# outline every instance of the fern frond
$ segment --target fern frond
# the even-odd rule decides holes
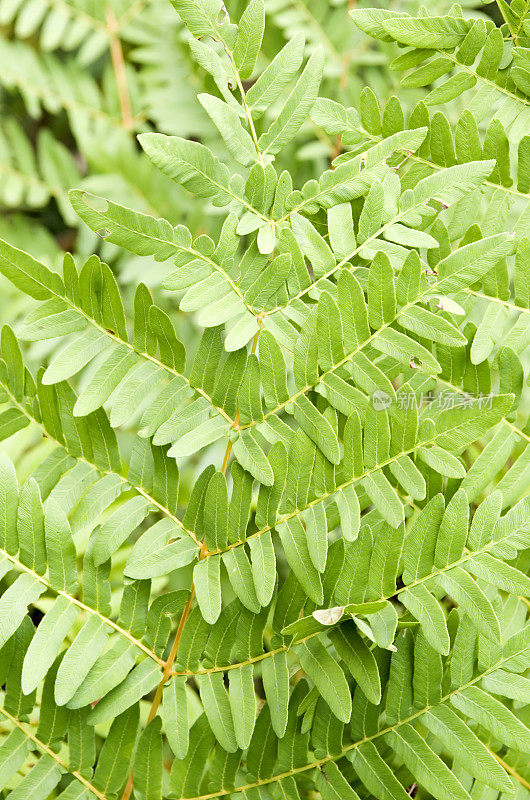
[[[396,169],[409,164],[418,166],[410,168],[405,183],[412,183],[437,170],[473,159],[496,157],[497,164],[489,180],[484,181],[484,185],[528,199],[528,177],[520,170],[517,175],[518,186],[514,188],[510,170],[510,161],[507,136],[500,122],[496,119],[489,125],[490,139],[495,139],[494,148],[491,142],[481,142],[475,118],[469,110],[464,111],[457,122],[454,133],[448,120],[440,111],[430,116],[428,108],[422,100],[413,110],[407,123],[410,127],[416,130],[418,123],[428,128],[428,134],[414,151],[410,145],[402,147],[403,153],[396,165]],[[363,103],[361,98],[359,114],[353,109],[347,109],[335,102],[320,97],[313,108],[311,115],[312,120],[330,135],[341,135],[342,144],[353,149],[336,160],[337,165],[365,148],[366,144],[380,141],[395,132],[392,128],[392,115],[397,114],[396,124],[404,124],[404,112],[397,97],[386,102],[382,115],[378,105]],[[519,143],[519,164],[524,166],[528,142],[524,136]],[[373,114],[379,112],[379,131],[374,130]],[[369,97],[368,90],[363,97]]]
[[[67,63],[60,60],[52,53],[37,54],[33,49],[23,42],[0,39],[0,57],[2,64],[0,79],[6,90],[19,90],[31,117],[39,118],[44,110],[54,115],[63,109],[67,112],[72,130],[81,143],[93,136],[103,137],[112,135],[121,130],[122,124],[116,104],[102,96],[102,92],[92,77],[74,61]],[[106,108],[107,100],[111,106],[111,111]]]
[[[271,717],[266,706],[262,711],[245,758],[249,778],[244,784],[235,774],[243,768],[240,751],[231,760],[230,772],[204,794],[199,794],[202,776],[195,750],[200,745],[202,761],[211,750],[212,742],[205,733],[205,720],[201,717],[190,731],[192,746],[184,763],[176,762],[170,781],[172,792],[193,799],[228,796],[232,791],[247,792],[286,783],[290,792],[297,792],[297,780],[309,780],[317,790],[333,791],[346,798],[358,783],[369,791],[395,797],[407,797],[400,773],[394,774],[383,759],[389,747],[417,780],[441,798],[468,795],[465,789],[418,731],[427,729],[455,761],[456,770],[461,765],[477,778],[502,791],[511,791],[511,783],[492,754],[469,727],[470,718],[498,735],[513,737],[519,747],[526,750],[528,733],[518,718],[497,700],[478,686],[502,665],[510,664],[517,669],[516,662],[528,649],[528,628],[521,628],[495,655],[492,663],[482,666],[473,674],[475,656],[457,636],[452,653],[452,682],[443,693],[431,694],[426,676],[427,670],[442,670],[444,664],[419,634],[404,633],[398,638],[399,646],[391,658],[385,714],[378,722],[369,703],[360,693],[355,693],[353,701],[357,715],[351,723],[351,729],[343,728],[344,739],[325,737],[330,715],[324,704],[312,702],[309,687],[304,680],[292,695],[285,737],[278,740],[271,728]],[[309,734],[303,727],[308,714],[315,759],[310,761]],[[460,662],[466,673],[460,674],[455,662]],[[460,620],[458,627],[464,637],[465,624]],[[212,755],[214,764],[218,756],[218,744]],[[291,750],[295,740],[299,743],[296,753]],[[463,713],[463,719],[453,708]]]
[[[98,0],[93,0],[88,4],[79,0],[43,0],[38,13],[31,13],[30,3],[22,0],[16,3],[4,2],[0,4],[0,20],[3,25],[12,25],[16,38],[27,39],[39,33],[39,47],[44,52],[52,52],[62,49],[68,51],[76,51],[77,60],[84,65],[92,63],[108,48],[110,35],[106,13],[109,5]],[[127,4],[113,0],[111,6],[120,20],[118,30],[128,23]]]
[[[40,133],[37,141],[36,158],[32,146],[24,132],[14,120],[8,120],[0,135],[0,172],[4,175],[0,199],[2,204],[10,208],[26,208],[33,209],[45,206],[52,196],[57,202],[65,221],[71,224],[75,219],[68,201],[67,191],[73,182],[77,183],[80,178],[79,170],[71,154],[44,129]]]
[[[426,105],[436,105],[453,100],[466,91],[477,87],[477,92],[468,107],[477,120],[485,119],[492,107],[503,126],[509,130],[513,141],[518,142],[528,129],[529,114],[528,83],[524,77],[528,59],[527,48],[505,44],[502,33],[491,21],[464,19],[460,9],[453,7],[453,14],[437,17],[422,16],[414,17],[404,13],[374,9],[360,9],[350,12],[355,24],[375,38],[412,47],[392,64],[397,70],[419,67],[405,79],[405,85],[423,86],[448,73],[453,73],[443,84],[434,88],[425,98]]]

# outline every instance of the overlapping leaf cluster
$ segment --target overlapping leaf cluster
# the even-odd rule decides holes
[[[374,91],[366,87],[355,109],[318,93],[333,77],[325,42],[306,59],[304,33],[292,36],[267,64],[261,53],[266,10],[262,0],[251,0],[235,25],[220,0],[172,0],[188,31],[191,56],[211,77],[212,91],[198,98],[226,151],[190,138],[145,131],[137,138],[154,166],[222,220],[215,238],[78,188],[70,193],[71,207],[111,247],[168,265],[162,305],[144,282],[123,298],[113,270],[96,255],[81,259],[66,253],[60,274],[9,242],[0,241],[0,272],[34,302],[24,324],[1,330],[0,429],[2,439],[33,430],[35,467],[20,485],[11,459],[0,456],[0,665],[1,705],[0,784],[6,797],[43,799],[280,798],[398,798],[527,797],[530,630],[528,599],[530,437],[526,423],[530,294],[527,198],[530,181],[528,154],[527,13],[524,3],[500,4],[507,21],[500,29],[453,6],[447,16],[361,9],[351,12],[357,26],[372,37],[410,47],[393,64],[413,71],[404,84],[431,87],[410,113],[394,96],[381,109]],[[330,168],[305,182],[281,160],[310,118],[334,153]],[[472,96],[453,121],[432,108],[467,92]],[[38,343],[46,355],[36,374],[26,364],[27,343]],[[201,336],[198,342],[181,335],[184,314]],[[278,3],[279,27],[296,25]],[[87,33],[83,46],[90,54],[99,41]],[[51,23],[40,33],[49,42]]]

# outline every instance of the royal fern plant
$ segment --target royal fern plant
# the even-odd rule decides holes
[[[11,800],[183,800],[302,800],[530,798],[530,577],[530,439],[528,386],[530,326],[529,194],[530,184],[530,3],[498,1],[499,21],[455,4],[444,16],[357,7],[339,23],[356,31],[367,53],[389,54],[405,89],[381,106],[373,88],[365,87],[356,108],[339,104],[322,46],[291,30],[286,5],[278,4],[289,41],[274,54],[262,49],[266,13],[263,0],[242,4],[235,24],[221,0],[172,0],[207,91],[197,97],[217,134],[205,143],[145,129],[137,145],[156,168],[203,208],[210,235],[123,206],[73,185],[66,217],[76,213],[113,257],[122,249],[145,261],[145,282],[121,292],[115,272],[95,254],[83,261],[67,253],[59,272],[5,241],[0,241],[0,273],[32,301],[26,321],[1,329],[0,432],[3,441],[30,428],[33,442],[25,477],[4,451],[0,459],[0,795]],[[295,148],[300,129],[318,144],[322,171],[318,179],[300,180]],[[165,267],[163,289],[154,296],[148,286],[153,258]]]

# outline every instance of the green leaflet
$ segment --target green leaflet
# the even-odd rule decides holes
[[[491,673],[483,679],[482,684],[485,690],[491,693],[523,702],[527,702],[529,691],[528,679],[523,676],[507,672],[503,670],[499,670]]]
[[[206,535],[206,543],[209,549],[222,549],[226,546],[228,539],[228,496],[225,478],[221,472],[217,471],[209,481],[205,496],[204,505],[204,514],[203,523],[205,527]]]
[[[408,336],[392,328],[387,328],[378,332],[374,338],[373,343],[376,348],[382,352],[415,369],[418,369],[430,375],[435,375],[441,371],[441,366],[429,350]]]
[[[77,337],[70,341],[62,351],[56,355],[43,375],[43,384],[50,385],[57,383],[74,375],[88,363],[100,352],[108,348],[108,342],[105,336],[97,331],[91,331],[89,328],[89,332]]]
[[[311,599],[321,606],[323,600],[322,587],[320,575],[311,562],[304,528],[296,516],[278,525],[277,529],[288,561],[297,578]]]
[[[344,722],[348,722],[351,714],[351,705],[349,687],[339,666],[318,639],[311,639],[299,646],[299,656],[302,667],[315,684],[319,692],[335,715]]]
[[[149,511],[149,503],[142,497],[135,497],[120,506],[106,521],[100,530],[97,537],[92,554],[95,564],[99,566],[108,560],[112,554],[119,546],[142,521]]]
[[[371,473],[361,480],[361,484],[383,518],[394,528],[398,527],[403,520],[404,516],[404,507],[399,497],[381,470]]]
[[[170,572],[194,561],[198,553],[198,545],[187,536],[180,538],[181,530],[170,520],[166,518],[156,523],[136,542],[130,554],[123,572],[129,577],[137,579],[153,578]]]
[[[271,723],[275,734],[280,738],[284,735],[288,719],[288,706],[290,689],[289,684],[289,673],[286,652],[280,652],[262,662],[262,678],[271,718]]]
[[[359,220],[359,226],[358,241],[362,243],[376,235],[382,224],[382,220],[384,200],[384,194],[382,185],[380,181],[376,181],[371,186],[367,195]]]
[[[237,744],[240,749],[244,750],[249,746],[254,729],[257,707],[256,698],[254,692],[254,664],[246,664],[236,670],[231,670],[228,675],[229,685],[228,695],[234,723],[234,731]]]
[[[341,312],[345,344],[348,351],[353,351],[370,337],[368,322],[367,310],[361,286],[353,275],[346,270],[340,272],[338,283],[338,301]]]
[[[436,545],[435,558],[435,566],[444,567],[459,560],[463,554],[469,523],[469,508],[467,498],[463,490],[459,490],[447,505],[440,528]]]
[[[74,410],[75,416],[85,416],[101,407],[110,396],[133,365],[134,357],[125,347],[116,347],[111,351],[109,356],[96,372],[77,400]]]
[[[468,193],[479,186],[486,178],[493,164],[491,160],[482,162],[469,162],[468,164],[451,166],[441,172],[422,179],[413,190],[407,190],[402,196],[400,202],[400,209],[404,212],[421,203],[430,199],[435,199],[445,204],[451,204],[456,202]],[[404,214],[404,218],[406,221],[408,215]]]
[[[346,257],[356,249],[356,239],[353,224],[352,212],[350,203],[344,202],[333,206],[328,209],[328,225],[331,247],[336,256],[340,258]]]
[[[195,792],[199,790],[200,779],[198,775],[213,746],[214,738],[206,717],[202,715],[193,727],[190,734],[191,748],[186,759],[182,762],[175,762],[171,774],[171,790],[177,794]]]
[[[474,685],[461,691],[452,698],[452,702],[455,707],[481,724],[494,735],[501,737],[510,746],[522,752],[529,752],[530,744],[530,735],[528,729],[503,704]]]
[[[221,0],[210,0],[206,2],[192,2],[188,0],[172,0],[172,3],[191,34],[199,39],[205,36],[211,36],[215,39],[220,38],[232,44],[235,32],[235,26],[231,25],[229,18],[223,19],[221,11],[222,7]]]
[[[99,204],[95,201],[102,199],[88,193],[73,189],[70,193],[70,200],[78,215],[94,230],[100,230],[104,227],[108,232],[105,238],[128,249],[132,252],[142,255],[152,254],[158,259],[163,259],[178,251],[180,247],[189,244],[184,237],[182,229],[175,229],[165,219],[157,219],[106,200]]]
[[[161,800],[162,794],[162,739],[160,733],[161,721],[158,716],[150,722],[143,732],[138,743],[134,760],[135,792],[141,800]]]
[[[14,728],[0,747],[1,766],[0,769],[0,784],[5,785],[10,778],[15,774],[25,761],[28,751],[28,740],[22,731],[18,728]]]
[[[279,95],[299,69],[302,61],[304,45],[304,37],[302,33],[298,33],[277,53],[270,63],[247,92],[247,101],[254,117],[260,116]]]
[[[487,749],[456,713],[454,713],[448,705],[443,704],[434,710],[428,712],[422,716],[422,721],[455,755],[455,757],[465,768],[469,772],[481,781],[502,791],[510,791],[510,781],[496,760]]]
[[[485,553],[469,559],[467,567],[470,572],[477,577],[486,580],[489,584],[526,597],[530,592],[530,579],[519,570],[491,556],[487,553]]]
[[[291,224],[292,230],[304,254],[310,262],[316,276],[321,277],[325,274],[333,270],[336,262],[333,254],[326,242],[309,220],[294,212],[291,216]]]
[[[233,447],[234,453],[242,467],[252,474],[260,483],[266,486],[272,486],[274,482],[274,475],[273,470],[263,450],[252,431],[247,433],[243,432],[236,441]]]
[[[203,145],[177,137],[164,136],[160,134],[151,133],[142,135],[139,140],[147,155],[159,169],[173,179],[200,196],[213,199],[221,204],[225,204],[237,198],[230,189],[228,169]]]
[[[256,356],[252,354],[248,357],[245,373],[238,393],[239,409],[239,417],[242,423],[251,422],[258,422],[263,419],[263,411],[261,403],[260,385],[261,383],[261,372],[259,362]]]
[[[245,607],[254,613],[258,613],[261,607],[254,584],[251,565],[243,547],[238,547],[229,550],[223,554],[222,558],[231,584],[234,591]]]
[[[488,639],[495,642],[500,640],[501,636],[499,621],[491,604],[476,582],[460,567],[453,567],[449,572],[440,574],[436,579],[440,586],[450,592],[452,597],[459,602],[477,627]]]
[[[465,37],[470,27],[470,22],[453,16],[446,17],[434,17],[427,19],[408,18],[404,19],[388,19],[383,24],[385,30],[398,41],[417,47],[435,48],[441,46],[445,48],[449,48],[459,45]]]
[[[11,796],[17,800],[22,800],[22,798],[28,798],[38,800],[48,795],[57,785],[61,778],[61,769],[55,760],[48,755],[44,754],[38,761],[32,769],[11,793]]]
[[[276,558],[272,541],[271,531],[268,531],[258,537],[249,538],[249,545],[251,557],[251,561],[252,575],[258,600],[262,606],[268,606],[274,591],[276,574]]]
[[[373,654],[362,638],[357,634],[352,624],[350,623],[331,632],[330,638],[339,655],[369,701],[373,703],[379,703],[381,695],[381,689],[379,673],[376,660]]]
[[[198,96],[199,101],[218,129],[229,151],[238,161],[247,166],[253,162],[256,157],[256,152],[250,135],[242,126],[236,111],[223,101],[206,93]]]
[[[229,752],[235,752],[238,746],[235,732],[232,708],[223,681],[222,673],[213,673],[198,677],[201,699],[212,730],[223,748]]]
[[[324,800],[339,800],[339,798],[346,800],[357,800],[358,796],[356,792],[352,789],[334,762],[328,762],[317,776],[315,783],[317,788],[321,793]]]
[[[241,77],[248,78],[252,75],[257,57],[261,46],[265,24],[265,11],[263,0],[253,0],[246,8],[239,22],[237,36],[234,48],[234,61]]]
[[[47,300],[62,289],[62,282],[58,275],[52,272],[27,254],[13,247],[4,241],[0,241],[0,267],[3,274],[25,293],[37,300]]]
[[[322,504],[318,504],[310,507],[305,518],[306,532],[309,554],[314,565],[319,572],[323,572],[326,565],[328,546],[327,534],[328,534],[326,515]],[[344,534],[346,538],[350,538],[351,530],[344,525],[345,530]]]
[[[445,293],[454,292],[463,287],[467,286],[484,275],[500,258],[514,251],[514,242],[512,238],[503,234],[498,234],[463,246],[441,261],[438,269],[440,278],[436,285],[436,290]]]
[[[184,458],[199,449],[207,446],[225,437],[228,431],[228,426],[226,420],[218,414],[213,417],[202,421],[178,439],[167,452],[167,456]]]
[[[189,740],[188,719],[188,709],[186,693],[186,681],[184,677],[173,676],[164,689],[162,715],[166,734],[171,748],[178,759],[183,759],[188,751]]]
[[[419,306],[414,306],[401,312],[399,316],[399,324],[403,327],[419,335],[430,339],[433,341],[453,347],[461,346],[466,344],[465,336],[451,323],[441,316]]]
[[[22,673],[22,687],[25,694],[30,694],[45,676],[55,660],[65,638],[77,617],[77,608],[62,596],[59,596],[38,627],[37,631],[31,642],[25,657]]]
[[[390,603],[386,603],[384,607],[379,611],[370,616],[369,625],[362,625],[358,617],[355,618],[356,624],[368,637],[372,641],[381,647],[393,651],[395,647],[393,643],[395,637],[398,621],[397,613],[395,607]]]
[[[390,438],[390,429],[388,415],[384,409],[380,411],[376,411],[372,405],[369,405],[366,411],[365,420],[364,445],[364,463],[367,468],[372,469],[377,465],[385,462],[389,458]]]
[[[323,292],[319,299],[317,319],[317,329],[319,356],[319,361],[323,370],[327,371],[331,370],[333,366],[341,361],[344,357],[343,338],[342,325],[339,310],[335,302],[329,293]]]
[[[17,525],[20,555],[20,560],[39,574],[43,574],[46,569],[46,552],[44,514],[38,485],[33,479],[29,479],[23,486],[20,493],[18,508]]]
[[[94,615],[83,626],[75,638],[59,668],[55,685],[55,699],[58,705],[65,705],[72,698],[93,665],[104,650],[108,636],[107,629],[103,621]]]
[[[359,172],[359,160],[352,160],[338,166],[336,170],[324,172],[319,181],[317,192],[310,191],[308,200],[298,202],[300,192],[295,192],[288,200],[289,205],[295,203],[295,207],[298,211],[304,208],[308,211],[320,206],[330,209],[344,201],[352,200],[362,196],[369,188],[372,181],[381,177],[385,170],[378,158],[380,156],[384,157],[384,153],[371,151],[366,154],[367,168]],[[306,184],[301,194],[305,194],[308,188]],[[377,148],[378,152],[385,148]]]
[[[301,395],[294,403],[294,416],[301,428],[307,435],[318,447],[327,458],[334,464],[338,464],[340,460],[340,451],[339,444],[334,431],[330,423],[315,408],[307,399],[305,395]]]
[[[423,500],[426,495],[426,484],[424,479],[420,472],[411,459],[407,456],[403,456],[391,464],[389,468],[392,473],[405,490],[409,493],[411,497]]]
[[[268,331],[264,331],[260,334],[259,345],[259,361],[261,378],[263,386],[265,402],[268,408],[274,408],[286,402],[290,397],[287,385],[286,365],[280,348],[274,337]]]
[[[265,307],[270,306],[269,299],[274,299],[276,294],[283,286],[285,281],[292,269],[292,256],[288,253],[283,253],[278,256],[263,270],[252,284],[245,289],[244,296],[247,302],[259,309]]]
[[[45,587],[37,580],[28,574],[22,574],[15,581],[3,594],[0,600],[0,645],[3,646],[12,634],[15,632],[25,616],[28,605],[36,601],[44,591]]]
[[[108,793],[119,791],[128,773],[131,763],[135,745],[139,719],[139,705],[135,704],[115,718],[111,726],[108,737],[103,746],[94,777],[94,785],[102,791]]]
[[[334,373],[332,372],[323,377],[321,382],[317,387],[317,391],[325,396],[332,406],[344,414],[348,416],[355,411],[362,412],[367,404],[366,396],[361,392]]]
[[[407,583],[426,576],[430,574],[434,561],[434,554],[438,532],[444,511],[444,501],[442,495],[436,495],[428,503],[409,529],[405,540],[403,553],[405,566],[404,576]]]
[[[394,319],[396,315],[396,307],[393,286],[393,274],[389,258],[381,251],[376,256],[372,262],[369,273],[368,292],[368,313],[370,325],[373,329],[377,330]]]
[[[285,488],[279,511],[301,509],[308,505],[312,471],[316,458],[316,447],[311,440],[300,428],[293,437],[289,447],[287,463],[287,472],[285,480]]]
[[[90,713],[90,725],[96,725],[103,721],[114,718],[132,706],[140,699],[154,689],[160,681],[161,673],[160,668],[150,660],[146,659],[130,671],[125,680],[106,694],[102,701],[95,706]]]
[[[219,555],[215,555],[198,562],[194,568],[193,575],[197,598],[204,619],[211,624],[217,621],[221,610],[221,595],[220,572],[221,559]]]
[[[373,743],[369,742],[353,750],[351,754],[351,760],[355,770],[364,785],[375,796],[379,795],[384,800],[404,800],[408,795],[402,785],[394,775],[390,768],[381,757]]]
[[[0,415],[0,434],[3,439],[12,435],[25,427],[26,427],[26,422],[23,416],[15,409],[9,409]]]
[[[317,96],[324,64],[323,50],[319,46],[309,60],[296,84],[277,117],[266,132],[260,138],[258,143],[263,152],[274,154],[284,147],[297,132],[302,123],[306,118]]]
[[[15,471],[12,461],[3,453],[0,457],[0,547],[13,555],[18,550],[17,522],[18,494],[18,486]]]
[[[229,508],[228,522],[229,534],[229,539],[231,543],[243,541],[246,537],[249,520],[252,511],[253,495],[253,483],[252,476],[241,467],[237,462],[233,462],[231,466],[232,489]]]
[[[135,662],[137,652],[135,646],[120,638],[112,647],[99,657],[83,682],[69,702],[68,707],[73,709],[80,708],[104,696],[118,685],[129,673]]]
[[[423,584],[419,585],[400,593],[398,598],[420,623],[427,639],[434,649],[444,654],[448,654],[450,644],[444,612],[436,599]]]
[[[399,729],[388,734],[387,738],[392,747],[416,776],[421,784],[441,800],[449,800],[449,798],[470,798],[468,793],[442,760],[429,748],[425,741],[411,725],[401,725]]]
[[[445,476],[453,478],[464,478],[466,474],[465,469],[462,464],[457,458],[441,448],[434,446],[427,448],[420,447],[417,452],[420,459],[437,472]]]

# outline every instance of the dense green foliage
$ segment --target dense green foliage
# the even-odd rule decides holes
[[[12,800],[209,800],[404,800],[411,796],[441,800],[530,800],[530,450],[528,345],[530,340],[530,3],[519,0],[487,7],[401,2],[388,11],[357,3],[289,0],[220,1],[0,0],[0,81],[6,115],[0,126],[0,201],[8,212],[0,224],[3,326],[0,347],[0,796]]]

